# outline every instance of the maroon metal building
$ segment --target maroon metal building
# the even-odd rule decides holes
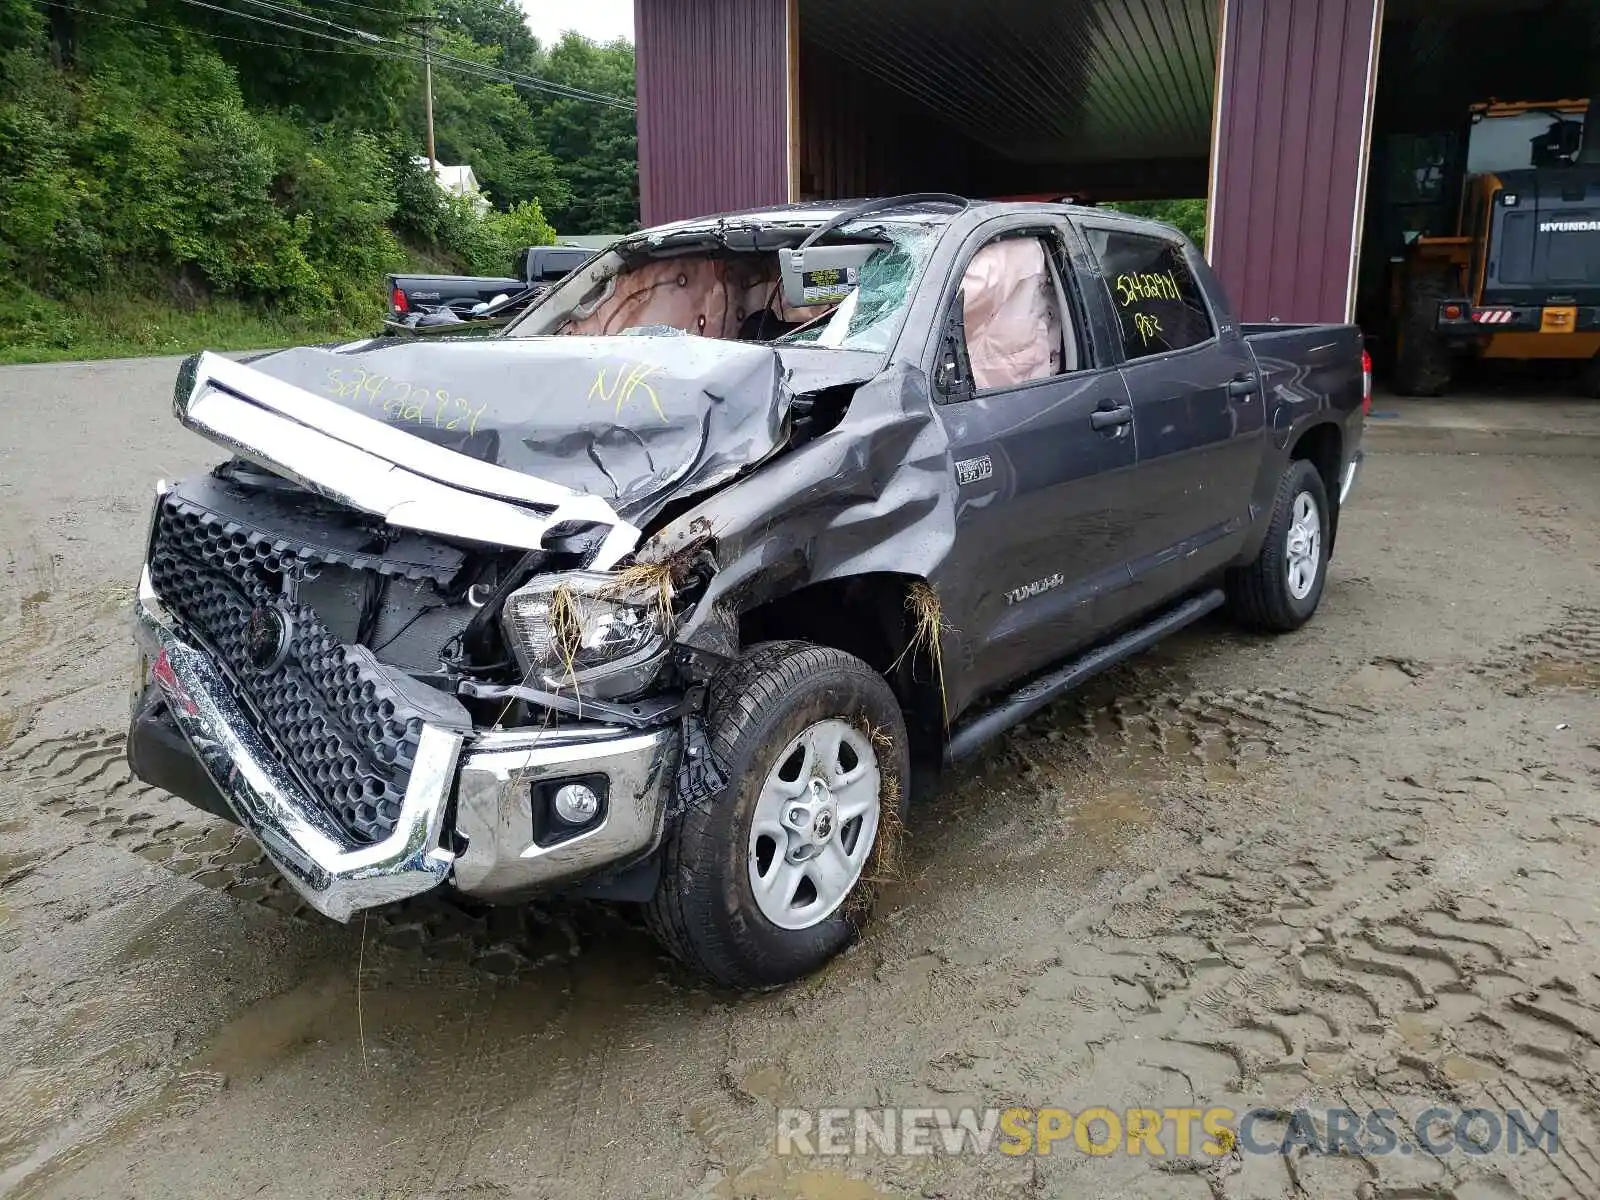
[[[1387,142],[1458,127],[1470,103],[1493,96],[1540,99],[1595,93],[1600,29],[1592,0],[1040,0],[635,0],[642,212],[646,224],[760,204],[933,189],[986,197],[1075,194],[1107,199],[1210,197],[1207,249],[1246,320],[1346,320],[1355,315],[1362,282],[1392,249],[1376,203],[1406,177],[1404,153],[1385,154]]]

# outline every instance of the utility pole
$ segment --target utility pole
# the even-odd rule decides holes
[[[424,31],[424,47],[427,150],[430,172],[437,178],[437,166],[434,129],[432,80],[431,65],[431,27]]]

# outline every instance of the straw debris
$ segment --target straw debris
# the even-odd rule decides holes
[[[570,683],[576,690],[576,659],[582,645],[582,616],[576,595],[568,585],[563,584],[556,587],[552,593],[549,606],[549,618],[553,645],[561,659]]]
[[[903,881],[905,877],[902,868],[902,853],[904,842],[904,827],[901,811],[902,786],[897,774],[884,770],[881,777],[879,821],[871,856],[863,871],[861,879],[850,900],[850,915],[865,919],[875,899],[875,889],[881,885]]]
[[[664,626],[669,625],[673,614],[673,602],[678,581],[674,561],[638,562],[614,572],[612,580],[601,594],[607,599],[630,600],[641,595],[651,595],[658,609]]]
[[[927,583],[919,581],[908,587],[905,608],[911,619],[911,633],[906,647],[891,669],[897,668],[907,655],[917,651],[926,656],[932,664],[939,689],[943,719],[948,726],[949,715],[942,659],[942,637],[945,632],[956,632],[943,621],[942,606],[936,591]]]

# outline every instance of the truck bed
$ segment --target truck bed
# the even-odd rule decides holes
[[[1263,391],[1286,399],[1298,397],[1309,403],[1327,401],[1338,405],[1341,399],[1358,404],[1362,393],[1361,367],[1363,340],[1359,328],[1350,324],[1274,323],[1240,323],[1241,333],[1256,359],[1262,378]]]
[[[391,275],[389,279],[389,292],[392,306],[396,290],[404,295],[410,309],[449,307],[464,316],[478,303],[491,301],[498,295],[514,295],[528,290],[529,284],[512,277],[474,277],[439,275]]]

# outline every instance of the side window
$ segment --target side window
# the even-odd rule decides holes
[[[1189,268],[1181,245],[1158,237],[1090,227],[1083,232],[1100,264],[1119,321],[1123,344],[1128,358],[1137,358],[1195,346],[1211,339],[1216,334],[1200,288]]]
[[[982,247],[973,257],[962,279],[961,290],[967,354],[976,390],[983,391],[1016,386],[1077,369],[1077,345],[1063,291],[1049,247],[1040,236],[1005,236]]]

